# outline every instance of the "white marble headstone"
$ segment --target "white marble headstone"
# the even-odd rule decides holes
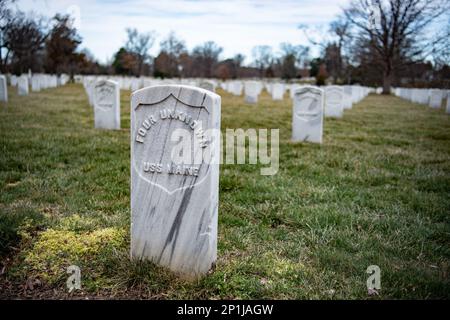
[[[252,104],[256,104],[258,102],[259,88],[259,84],[255,81],[246,81],[244,84],[244,90],[245,98],[245,102]]]
[[[118,130],[120,129],[120,89],[118,83],[110,80],[98,80],[93,87],[93,95],[95,128],[101,129]]]
[[[283,100],[285,90],[284,85],[285,84],[279,83],[274,83],[272,87],[271,95],[273,100]]]
[[[344,86],[343,85],[344,91],[344,109],[351,109],[353,105],[352,92],[352,86],[348,85]]]
[[[172,270],[187,278],[198,278],[207,273],[214,264],[217,257],[218,191],[219,183],[220,137],[216,134],[220,131],[221,98],[216,94],[200,88],[180,85],[163,85],[141,89],[133,93],[131,100],[131,257],[135,259],[147,259]]]
[[[199,85],[199,87],[212,92],[215,92],[215,86],[213,82],[211,81],[201,81]]]
[[[29,94],[29,88],[28,77],[24,75],[22,76],[20,76],[17,81],[18,81],[17,85],[18,87],[18,95],[23,96],[25,96]]]
[[[344,91],[342,87],[336,86],[330,86],[325,88],[325,116],[328,117],[343,118],[344,104],[343,106],[344,100]]]
[[[443,91],[438,89],[433,89],[429,90],[429,106],[432,108],[441,108],[443,96]]]
[[[8,96],[7,81],[6,77],[4,75],[0,75],[0,101],[7,102],[8,100]]]
[[[39,92],[41,90],[40,83],[40,77],[36,75],[35,75],[31,77],[31,90],[34,92]]]
[[[16,75],[11,75],[10,79],[10,83],[12,87],[13,87],[17,86],[18,78]]]
[[[310,86],[306,86],[296,90],[294,97],[292,133],[292,139],[294,142],[303,141],[318,143],[322,143],[323,125],[324,101],[324,93],[322,89]]]
[[[447,97],[446,106],[446,113],[449,114],[450,114],[450,90],[447,90],[447,95],[446,99]]]
[[[289,94],[291,99],[293,99],[295,94],[295,91],[301,87],[299,84],[291,84],[289,88]]]

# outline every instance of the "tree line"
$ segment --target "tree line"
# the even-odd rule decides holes
[[[295,79],[307,77],[315,77],[317,84],[324,84],[328,81],[336,84],[357,83],[383,87],[385,93],[389,92],[391,86],[423,86],[450,87],[450,0],[352,0],[339,17],[321,34],[315,39],[316,32],[307,26],[299,26],[309,40],[309,46],[282,43],[276,51],[271,47],[264,45],[253,47],[250,65],[243,64],[247,57],[241,54],[222,60],[223,49],[213,41],[208,41],[188,50],[185,42],[172,32],[159,42],[160,52],[152,57],[149,52],[156,42],[156,32],[139,32],[134,28],[126,28],[127,40],[108,63],[100,64],[87,49],[80,49],[82,39],[73,25],[71,17],[67,15],[57,15],[49,19],[12,9],[13,0],[0,0],[0,69],[2,73],[23,73],[29,70],[36,72],[78,74],[112,74],[134,76],[152,76],[164,78],[187,77],[199,77],[227,79],[245,78],[249,77]],[[311,58],[311,47],[318,47],[321,55]]]

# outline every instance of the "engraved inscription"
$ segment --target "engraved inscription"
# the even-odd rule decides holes
[[[96,87],[96,93],[97,103],[99,107],[108,108],[112,108],[112,107],[114,103],[114,88],[111,87],[107,85],[101,85]]]
[[[158,112],[159,117],[154,115],[148,116],[142,123],[137,132],[135,140],[140,143],[144,143],[144,139],[148,132],[154,125],[158,123],[158,120],[177,120],[183,122],[192,130],[194,130],[195,136],[198,140],[199,144],[202,148],[206,148],[209,142],[205,135],[204,131],[201,127],[201,123],[198,121],[193,119],[193,116],[187,113],[182,111],[178,111],[171,109],[163,109]]]
[[[319,107],[319,102],[313,97],[306,97],[301,99],[305,106],[306,104],[306,108],[297,108],[296,113],[297,117],[304,121],[311,121],[320,116],[321,115],[321,111]]]

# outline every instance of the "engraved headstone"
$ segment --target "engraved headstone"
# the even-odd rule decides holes
[[[120,91],[118,83],[110,80],[98,80],[93,87],[93,93],[95,128],[103,129],[116,130],[120,130]]]
[[[29,87],[28,78],[25,74],[25,76],[20,76],[17,81],[19,82],[17,84],[18,88],[18,95],[23,96],[25,96],[29,94]]]
[[[4,75],[0,75],[0,101],[6,102],[8,101],[7,80],[5,76]]]
[[[292,133],[292,139],[294,142],[303,141],[318,143],[322,143],[323,125],[324,99],[324,94],[322,89],[310,86],[306,86],[297,90],[294,97]]]
[[[133,259],[147,259],[169,268],[187,278],[198,278],[208,272],[215,262],[217,257],[218,189],[220,153],[220,136],[216,133],[220,130],[221,97],[205,89],[180,85],[163,85],[141,89],[131,95],[131,254]]]
[[[344,95],[343,88],[338,86],[330,86],[325,88],[325,116],[328,117],[342,118],[344,109],[343,102]]]

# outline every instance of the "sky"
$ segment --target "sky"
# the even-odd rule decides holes
[[[186,43],[188,50],[211,39],[224,49],[220,58],[229,58],[238,53],[245,54],[247,64],[252,60],[251,49],[258,45],[270,45],[276,53],[281,42],[289,42],[295,45],[310,45],[303,31],[298,28],[301,23],[313,28],[325,28],[338,15],[350,0],[17,0],[16,7],[24,12],[32,12],[50,17],[57,13],[69,13],[75,17],[75,24],[83,40],[81,48],[88,48],[99,61],[104,63],[110,60],[114,54],[126,41],[125,29],[129,27],[136,28],[141,32],[155,31],[156,41],[150,52],[154,57],[159,51],[159,44],[171,30]]]

